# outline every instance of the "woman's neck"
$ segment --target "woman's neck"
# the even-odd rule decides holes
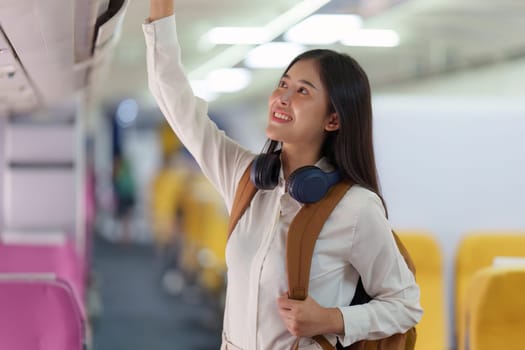
[[[310,149],[298,147],[293,147],[288,145],[284,145],[281,154],[281,158],[283,169],[284,178],[287,179],[291,173],[302,166],[313,165],[318,162],[321,157],[320,154],[320,150],[314,149]]]

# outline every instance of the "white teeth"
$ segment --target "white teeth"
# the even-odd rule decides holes
[[[291,120],[291,117],[288,116],[277,112],[274,112],[274,117],[276,117],[276,118],[288,121]]]

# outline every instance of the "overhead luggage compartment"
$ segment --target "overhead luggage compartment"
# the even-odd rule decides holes
[[[27,113],[39,107],[49,107],[73,98],[93,81],[90,76],[94,66],[103,65],[109,51],[118,38],[118,33],[126,10],[127,0],[78,0],[74,1],[54,0],[2,0],[0,4],[0,109],[2,114],[14,114]]]

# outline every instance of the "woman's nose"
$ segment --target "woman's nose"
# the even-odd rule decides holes
[[[280,103],[284,105],[288,105],[290,102],[290,96],[289,92],[287,92],[282,94],[281,94],[279,98]]]

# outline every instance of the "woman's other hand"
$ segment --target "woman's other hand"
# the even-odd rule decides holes
[[[308,296],[304,301],[289,299],[287,293],[277,299],[280,315],[288,330],[293,336],[310,337],[317,335],[331,333],[340,334],[344,334],[344,324],[342,314],[338,308],[325,308],[319,305],[314,299]]]

